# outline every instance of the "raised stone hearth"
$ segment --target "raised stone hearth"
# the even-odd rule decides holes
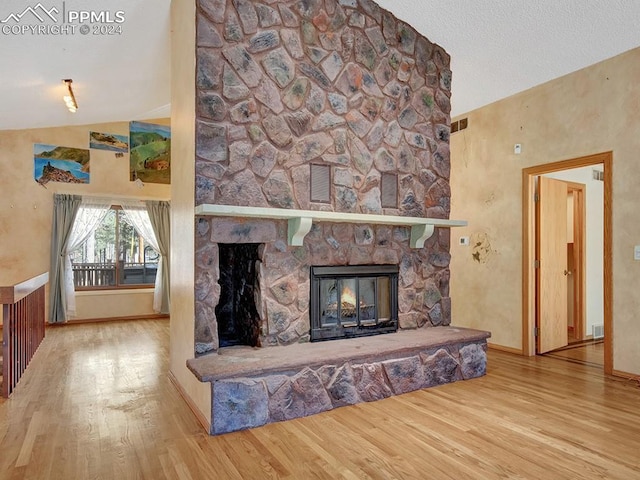
[[[211,434],[220,434],[319,413],[335,408],[364,402],[373,401],[419,389],[482,376],[486,370],[486,346],[487,332],[451,327],[436,327],[379,336],[355,338],[308,344],[299,344],[283,348],[254,349],[247,347],[231,347],[220,350],[219,355],[209,355],[190,360],[187,365],[202,382],[211,382],[212,396],[212,417]]]

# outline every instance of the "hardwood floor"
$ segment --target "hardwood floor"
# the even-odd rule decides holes
[[[44,341],[10,400],[0,400],[0,479],[267,479],[507,479],[640,479],[638,459],[640,448],[640,388],[634,382],[604,376],[600,369],[545,357],[524,358],[490,350],[488,376],[415,392],[376,402],[341,408],[315,416],[216,437],[206,435],[167,378],[168,320],[143,320],[49,328]]]
[[[603,368],[604,364],[604,341],[585,341],[583,342],[579,342],[545,354],[547,356],[561,359],[596,367]]]

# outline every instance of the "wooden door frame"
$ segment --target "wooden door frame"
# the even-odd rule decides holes
[[[585,269],[586,265],[586,252],[585,248],[586,238],[586,184],[578,183],[563,180],[568,186],[568,192],[574,194],[573,209],[573,219],[574,249],[573,253],[574,259],[575,273],[573,277],[574,297],[574,337],[579,329],[580,334],[577,340],[582,340],[586,337],[585,326],[586,275]]]
[[[604,218],[603,279],[604,329],[605,333],[604,346],[604,373],[613,374],[613,288],[612,265],[613,260],[612,249],[612,169],[613,157],[612,152],[604,152],[598,154],[524,168],[522,172],[522,219],[522,277],[522,351],[525,356],[535,355],[535,340],[534,336],[535,316],[535,232],[534,222],[535,216],[535,177],[543,174],[600,164],[604,166]]]

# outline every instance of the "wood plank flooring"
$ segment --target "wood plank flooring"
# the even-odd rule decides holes
[[[142,320],[49,328],[45,339],[10,400],[0,399],[0,479],[457,479],[640,479],[640,389],[636,383],[602,375],[601,369],[545,357],[524,358],[490,350],[488,374],[482,378],[419,391],[376,402],[341,408],[319,415],[216,437],[205,434],[167,377],[168,347],[168,320]]]
[[[546,356],[553,357],[597,367],[603,368],[604,364],[604,341],[589,341],[572,344],[566,347],[545,354]]]

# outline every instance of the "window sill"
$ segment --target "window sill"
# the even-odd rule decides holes
[[[151,286],[152,287],[131,288],[103,289],[96,289],[76,290],[76,296],[103,296],[112,295],[135,294],[144,294],[153,293],[155,287]]]

